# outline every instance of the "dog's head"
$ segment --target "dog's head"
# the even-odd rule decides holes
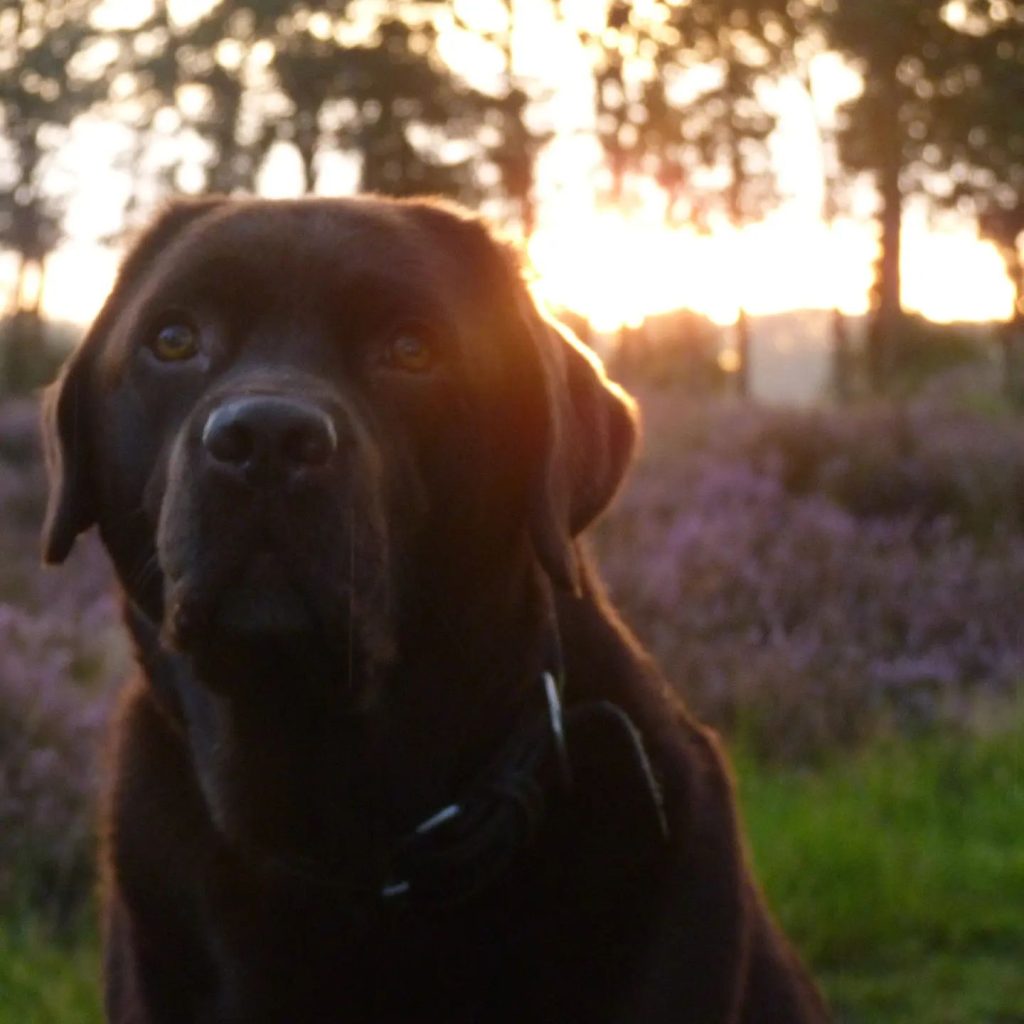
[[[46,417],[52,488],[43,544],[47,561],[63,561],[78,534],[96,522],[129,597],[177,646],[199,659],[229,650],[261,657],[315,651],[357,666],[360,678],[401,656],[424,602],[482,601],[529,565],[540,566],[560,588],[577,584],[573,539],[609,502],[626,468],[635,434],[631,402],[605,378],[598,360],[536,310],[507,251],[474,219],[440,205],[362,199],[280,202],[208,200],[175,205],[140,239],[91,331],[47,396]]]

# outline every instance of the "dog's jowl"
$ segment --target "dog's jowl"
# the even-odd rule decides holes
[[[117,571],[140,668],[118,715],[103,827],[106,1007],[117,1024],[344,1022],[586,1022],[799,1024],[828,1018],[812,984],[766,911],[746,863],[728,772],[711,733],[692,720],[609,607],[577,539],[612,498],[627,468],[635,437],[635,409],[593,356],[535,310],[512,257],[474,218],[438,204],[374,200],[210,201],[176,204],[138,241],[96,323],[47,397],[46,423],[52,490],[43,546],[49,562],[63,561],[78,534],[96,524]]]

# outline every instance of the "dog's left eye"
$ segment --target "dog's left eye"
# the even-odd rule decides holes
[[[419,332],[404,330],[395,334],[390,340],[386,355],[386,363],[391,368],[410,373],[424,373],[433,366],[435,359],[434,347],[429,339]]]

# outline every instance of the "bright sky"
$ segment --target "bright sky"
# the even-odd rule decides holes
[[[604,4],[599,0],[563,0],[563,21],[557,20],[542,0],[518,0],[519,31],[513,43],[517,74],[550,88],[553,97],[539,116],[557,134],[538,166],[539,225],[528,252],[538,278],[536,290],[551,303],[586,314],[600,331],[640,321],[644,315],[688,305],[722,323],[733,322],[740,304],[754,314],[837,306],[852,314],[866,311],[875,247],[873,227],[862,209],[829,232],[820,221],[820,163],[811,104],[796,82],[783,85],[771,95],[781,121],[772,147],[787,201],[764,222],[736,232],[723,227],[707,238],[683,228],[669,229],[662,220],[663,202],[654,188],[630,214],[597,208],[594,181],[600,161],[598,146],[588,134],[593,118],[588,63],[575,31],[580,23],[596,24]],[[128,190],[127,172],[113,164],[120,137],[112,126],[94,122],[77,126],[74,142],[56,174],[75,186],[68,219],[71,238],[49,261],[45,305],[51,316],[84,322],[94,316],[113,279],[118,255],[96,239],[114,231]],[[905,305],[939,321],[1008,318],[1012,307],[1012,290],[994,248],[977,240],[970,224],[931,225],[922,211],[912,207],[906,216],[903,264]],[[441,36],[446,59],[481,85],[502,72],[493,50],[467,45],[454,33]],[[815,64],[816,87],[827,109],[857,88],[856,76],[830,57]],[[294,195],[299,187],[294,162],[280,153],[262,179],[269,194]],[[462,8],[476,20],[503,24],[503,0],[463,0]],[[321,188],[350,191],[352,172],[340,161],[321,176]],[[112,18],[138,17],[139,5],[132,0],[107,0]],[[0,262],[0,288],[13,264]],[[183,13],[202,0],[178,0]]]

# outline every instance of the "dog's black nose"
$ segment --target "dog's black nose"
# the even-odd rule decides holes
[[[330,417],[316,405],[298,398],[282,396],[254,395],[229,400],[215,409],[209,416],[203,429],[202,444],[219,467],[250,475],[263,472],[287,475],[296,471],[324,466],[338,449],[337,431]]]

